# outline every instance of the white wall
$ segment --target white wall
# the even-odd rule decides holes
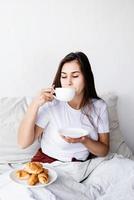
[[[134,64],[133,56],[134,52],[134,0],[37,0],[0,0],[0,92],[1,96],[11,96],[34,95],[38,90],[51,84],[53,78],[59,62],[63,56],[72,51],[76,51],[81,50],[87,54],[91,63],[95,78],[97,90],[101,93],[109,91],[114,91],[119,97],[119,102],[118,104],[121,127],[126,138],[129,138],[128,142],[133,151],[134,131],[134,82],[133,78],[134,70],[133,68]]]

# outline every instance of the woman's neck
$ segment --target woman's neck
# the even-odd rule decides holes
[[[82,97],[77,98],[79,97],[75,98],[71,101],[67,103],[73,108],[77,110],[79,110],[81,107]]]

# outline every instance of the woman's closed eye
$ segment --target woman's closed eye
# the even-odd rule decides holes
[[[64,76],[60,77],[64,79],[66,78],[68,78]]]
[[[74,76],[72,76],[72,78],[76,78],[80,76],[76,75]],[[64,79],[68,77],[65,76],[60,77]]]

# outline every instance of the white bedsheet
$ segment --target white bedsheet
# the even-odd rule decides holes
[[[9,200],[13,199],[16,200],[20,199],[31,200],[76,200],[116,200],[114,199],[123,200],[134,200],[134,161],[124,158],[116,154],[111,154],[104,158],[97,158],[84,162],[71,162],[67,163],[55,162],[49,165],[49,167],[53,167],[58,173],[58,177],[56,181],[47,187],[43,188],[30,189],[30,190],[26,188],[16,184],[10,181],[8,177],[8,172],[0,176],[0,200]]]

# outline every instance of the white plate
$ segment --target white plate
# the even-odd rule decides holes
[[[57,178],[57,174],[54,170],[47,167],[44,168],[48,169],[49,179],[50,179],[48,183],[46,184],[37,183],[37,184],[32,186],[27,184],[27,180],[20,180],[16,177],[15,173],[16,175],[16,172],[18,169],[15,170],[10,173],[9,175],[12,181],[14,181],[14,182],[24,186],[33,188],[38,187],[44,187],[49,185],[53,183]]]
[[[59,132],[60,134],[66,137],[77,138],[88,135],[88,131],[84,129],[80,128],[67,128],[63,129],[60,129]]]

